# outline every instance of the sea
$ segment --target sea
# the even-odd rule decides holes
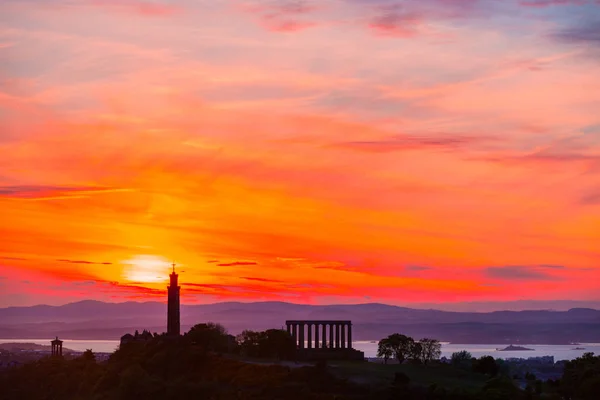
[[[450,358],[453,353],[465,350],[469,352],[473,357],[490,356],[501,359],[516,358],[523,358],[547,356],[553,356],[555,361],[570,360],[580,357],[587,352],[592,352],[600,356],[600,343],[582,343],[575,345],[533,345],[519,343],[518,346],[527,348],[533,350],[521,351],[523,350],[511,351],[499,351],[498,349],[506,348],[507,344],[464,344],[442,343],[442,357]],[[366,357],[371,358],[376,356],[378,346],[377,342],[360,341],[352,343],[354,348],[364,352]],[[574,350],[577,348],[585,350]]]
[[[531,351],[497,351],[508,346],[505,344],[462,344],[442,343],[442,357],[450,358],[452,353],[464,350],[468,351],[476,358],[489,355],[495,358],[524,358],[546,356],[554,356],[555,361],[570,360],[580,357],[585,353],[590,352],[600,355],[600,343],[582,343],[575,345],[539,345],[517,344],[520,346],[532,349]],[[82,352],[89,349],[97,353],[112,353],[119,347],[119,341],[115,340],[77,340],[61,339],[63,342],[63,347],[69,349]],[[376,357],[377,349],[378,345],[376,341],[354,341],[352,347],[365,353],[365,357],[370,358]],[[49,345],[52,339],[0,339],[0,343],[32,343],[44,345]]]

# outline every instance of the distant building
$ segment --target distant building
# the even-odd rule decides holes
[[[145,330],[140,334],[137,330],[134,335],[128,334],[125,335],[121,337],[120,344],[122,346],[128,343],[135,342],[145,342],[152,339],[154,337],[152,333],[149,331]]]
[[[173,264],[173,271],[170,275],[170,285],[168,288],[168,305],[167,328],[167,336],[180,336],[180,286],[178,286],[178,275],[175,271],[175,264]]]

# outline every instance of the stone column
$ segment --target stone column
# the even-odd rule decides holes
[[[311,349],[313,345],[312,338],[313,324],[309,323],[310,324],[307,324],[308,329],[307,346],[308,349]]]
[[[336,335],[335,340],[335,348],[339,349],[340,347],[341,349],[340,342],[340,325],[341,324],[337,323],[335,325],[335,331]]]
[[[322,324],[322,348],[327,348],[327,334],[326,336],[327,328],[327,324]]]
[[[329,346],[330,348],[334,348],[335,347],[334,330],[334,324],[332,323],[329,324],[330,329],[329,342]]]
[[[316,324],[315,325],[315,337],[314,348],[317,349],[320,347],[319,338],[319,330],[320,324],[318,323]]]
[[[298,339],[297,324],[294,323],[292,326],[292,336],[293,336],[296,347],[298,347]]]
[[[304,323],[300,323],[299,326],[300,330],[299,339],[299,347],[300,349],[304,349],[305,344],[304,339]]]
[[[348,323],[348,348],[351,349],[353,348],[352,341],[352,322]]]
[[[346,336],[346,324],[341,324],[341,344],[341,348],[346,348],[347,341]]]

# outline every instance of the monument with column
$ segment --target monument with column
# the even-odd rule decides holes
[[[294,339],[298,351],[298,355],[300,359],[323,360],[364,360],[364,353],[352,348],[352,323],[348,320],[288,320],[286,323],[287,331]]]
[[[178,275],[175,271],[175,264],[172,264],[173,269],[170,275],[170,285],[168,288],[167,331],[167,335],[171,337],[178,337],[180,334],[180,287],[178,283]]]
[[[54,357],[62,357],[63,353],[63,341],[59,340],[58,336],[56,339],[51,341],[51,355]]]

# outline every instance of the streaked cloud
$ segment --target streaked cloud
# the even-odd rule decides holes
[[[489,139],[484,136],[463,136],[462,135],[438,135],[434,136],[422,135],[400,135],[387,138],[380,140],[345,142],[334,144],[331,146],[352,150],[368,152],[389,152],[424,149],[457,150],[460,148],[468,148],[472,145],[478,143],[482,143]]]
[[[317,24],[310,18],[312,13],[317,9],[317,2],[305,0],[260,0],[258,1],[242,3],[242,9],[248,13],[256,15],[261,25],[270,31],[279,32],[295,32],[310,28]]]
[[[93,5],[106,8],[110,10],[121,11],[149,17],[156,17],[169,16],[181,11],[181,7],[177,6],[173,2],[158,0],[147,1],[137,0],[85,0],[90,2]]]
[[[83,260],[76,260],[60,259],[56,260],[56,261],[73,264],[78,264],[97,265],[112,265],[112,263],[108,262],[95,262]]]
[[[584,21],[579,21],[571,27],[561,29],[553,34],[553,37],[559,40],[570,43],[575,44],[587,45],[596,47],[600,46],[600,11],[597,19]]]
[[[226,263],[222,263],[216,265],[218,266],[240,266],[255,265],[258,263],[254,262],[241,261],[235,261],[237,262]]]
[[[14,186],[0,186],[0,197],[4,197],[33,200],[49,200],[75,198],[80,198],[95,194],[127,191],[127,189],[117,189],[90,187],[76,187],[62,186],[40,185],[18,185]]]
[[[537,280],[560,280],[560,278],[543,270],[549,268],[546,266],[503,266],[501,267],[489,267],[485,270],[488,277],[500,279],[522,281]],[[555,269],[554,267],[549,269]]]
[[[432,270],[433,268],[425,266],[409,266],[405,267],[406,272],[407,271],[418,272]]]
[[[255,277],[243,277],[241,278],[246,280],[253,281],[264,282],[279,283],[283,283],[283,281],[274,279],[261,278]]]
[[[593,4],[593,2],[598,0],[521,0],[519,3],[520,5],[528,7],[544,7],[557,6],[574,5],[578,5]]]

